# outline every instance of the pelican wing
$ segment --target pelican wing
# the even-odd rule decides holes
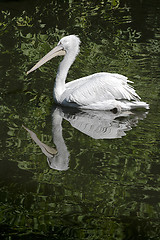
[[[69,102],[74,102],[78,104],[79,105],[86,105],[95,103],[99,102],[103,102],[109,100],[139,100],[140,98],[136,93],[134,89],[129,85],[130,81],[124,76],[119,74],[105,73],[98,73],[87,77],[82,78],[66,84],[66,86],[70,93],[68,97],[65,98]]]

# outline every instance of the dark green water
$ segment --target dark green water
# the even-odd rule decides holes
[[[33,1],[0,1],[0,129],[0,233],[1,239],[9,240],[20,239],[50,239],[59,240],[86,239],[90,240],[107,239],[111,240],[160,239],[160,94],[160,0],[150,0],[70,1],[37,0]],[[77,34],[81,40],[81,51],[68,74],[68,81],[100,71],[116,72],[128,76],[130,80],[134,81],[134,87],[143,100],[150,104],[150,109],[147,113],[139,111],[125,117],[112,114],[88,112],[71,112],[65,109],[59,109],[54,106],[52,95],[53,84],[60,58],[54,59],[27,77],[26,72],[64,36],[69,34]],[[40,140],[39,146],[34,142],[27,131],[22,128],[22,124],[35,133]],[[92,124],[92,132],[87,131]]]

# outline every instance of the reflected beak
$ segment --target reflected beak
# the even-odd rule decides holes
[[[34,66],[26,73],[28,74],[35,70],[51,59],[57,56],[60,56],[65,55],[66,52],[65,51],[62,45],[60,45],[62,44],[58,45],[48,53]]]

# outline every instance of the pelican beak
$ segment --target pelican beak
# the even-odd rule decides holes
[[[65,51],[62,45],[60,44],[58,45],[48,53],[41,59],[40,60],[37,64],[32,67],[27,73],[27,75],[38,68],[51,59],[57,56],[60,56],[65,55],[66,52]]]

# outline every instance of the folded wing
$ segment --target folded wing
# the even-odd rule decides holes
[[[86,105],[95,103],[99,102],[103,102],[109,100],[129,100],[127,101],[134,100],[139,101],[140,98],[136,93],[134,89],[127,83],[133,83],[124,76],[119,74],[105,73],[98,73],[96,74],[90,75],[90,76],[78,79],[72,82],[66,83],[67,90],[71,93],[66,97],[66,101],[71,102],[73,102],[79,105]]]

